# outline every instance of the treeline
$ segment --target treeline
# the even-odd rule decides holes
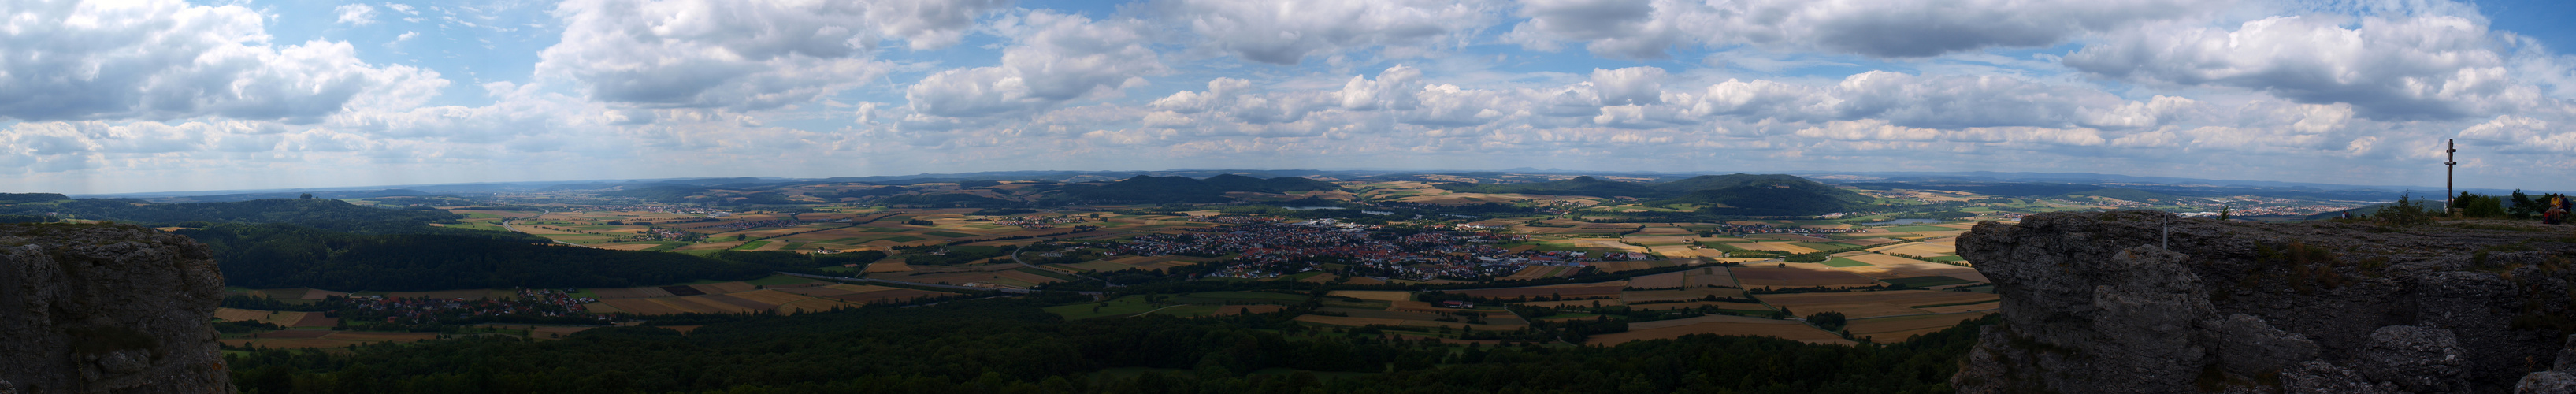
[[[866,308],[712,324],[687,334],[653,327],[603,327],[545,343],[501,337],[391,345],[364,345],[352,350],[262,350],[226,357],[236,384],[244,393],[338,393],[557,392],[566,393],[717,392],[762,393],[1224,392],[1247,393],[1352,392],[1378,393],[1541,392],[1948,393],[1946,382],[1986,319],[1896,345],[1817,345],[1770,338],[1698,335],[1604,347],[1460,346],[1299,325],[1283,316],[1253,315],[1193,319],[1153,316],[1063,321],[1027,298],[961,301],[914,308]],[[1110,368],[1151,368],[1140,373],[1102,373]]]
[[[357,234],[284,224],[222,224],[176,232],[209,245],[229,285],[256,288],[306,287],[336,290],[420,291],[471,288],[513,288],[620,287],[676,283],[707,279],[736,280],[757,278],[774,270],[771,266],[673,253],[610,250],[554,244],[543,240],[444,234]]]

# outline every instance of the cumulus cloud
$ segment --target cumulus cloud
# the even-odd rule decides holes
[[[1826,50],[1877,57],[1922,57],[1992,47],[2032,47],[2053,45],[2087,33],[2116,30],[2150,21],[2188,18],[2218,2],[2202,0],[2127,0],[2099,1],[2003,0],[1942,1],[1925,0],[1861,1],[1764,0],[1717,2],[1674,0],[1535,0],[1526,2],[1516,14],[1528,18],[1505,35],[1505,40],[1538,50],[1558,50],[1560,41],[1582,42],[1596,56],[1661,60],[1675,46],[1693,44],[1714,47],[1748,44]]]
[[[799,103],[863,84],[886,72],[892,65],[872,59],[883,39],[905,38],[913,49],[931,49],[955,44],[977,16],[1006,5],[1009,1],[788,2],[782,1],[724,2],[697,0],[579,0],[560,3],[553,13],[565,26],[562,42],[541,52],[537,74],[565,78],[583,86],[592,99],[649,107],[761,110]]]
[[[376,8],[363,4],[347,4],[336,7],[335,12],[338,16],[337,23],[348,24],[362,26],[375,23],[374,18],[377,14]]]
[[[2525,108],[2543,97],[2535,86],[2516,84],[2507,69],[2506,57],[2481,20],[2454,16],[2346,17],[2327,15],[2273,17],[2245,22],[2233,29],[2180,25],[2169,25],[2125,31],[2064,58],[2067,66],[2106,77],[2144,83],[2234,87],[2256,90],[2303,103],[2349,103],[2373,119],[2453,119]]]
[[[980,117],[1036,111],[1078,98],[1114,95],[1125,88],[1144,85],[1143,76],[1167,71],[1155,52],[1148,48],[1147,26],[1136,20],[1093,21],[1087,17],[1040,11],[1000,22],[996,29],[1014,38],[1015,43],[1003,50],[1001,65],[947,70],[926,77],[905,91],[910,109],[919,114],[957,118]]]
[[[434,72],[401,65],[374,66],[358,60],[346,42],[316,41],[281,47],[269,43],[260,14],[238,6],[190,6],[177,1],[140,1],[136,2],[43,2],[18,4],[8,29],[0,29],[0,56],[11,60],[0,63],[0,94],[0,117],[30,120],[141,118],[159,120],[209,116],[306,122],[356,106],[404,107],[432,97],[447,83]]]
[[[1168,23],[1185,26],[1200,37],[1200,45],[1261,63],[1294,65],[1311,56],[1336,54],[1355,48],[1382,47],[1386,53],[1415,54],[1441,47],[1462,45],[1469,35],[1484,27],[1497,23],[1497,5],[1485,1],[1393,0],[1159,0],[1151,5]]]

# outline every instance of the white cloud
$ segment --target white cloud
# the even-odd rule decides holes
[[[583,86],[591,99],[657,108],[722,108],[734,110],[762,110],[803,102],[873,81],[893,65],[871,60],[883,38],[907,39],[913,49],[934,49],[955,43],[977,16],[1008,3],[1003,1],[796,2],[776,1],[728,2],[696,0],[580,0],[561,3],[553,13],[566,26],[561,43],[542,51],[537,74],[565,78]]]
[[[191,6],[175,1],[59,2],[19,4],[7,29],[0,29],[0,42],[25,44],[0,46],[0,56],[13,60],[0,63],[0,92],[0,117],[30,120],[139,118],[160,120],[205,116],[309,122],[352,107],[401,107],[430,99],[447,83],[434,72],[401,65],[375,66],[358,60],[346,42],[314,41],[282,47],[268,43],[260,14],[239,6]]]
[[[1095,22],[1083,16],[1036,12],[998,22],[996,29],[1013,38],[1015,43],[1004,49],[1000,66],[945,70],[926,77],[905,91],[910,109],[919,114],[957,118],[980,117],[1038,111],[1079,98],[1115,96],[1124,88],[1144,85],[1143,77],[1167,71],[1155,52],[1147,47],[1146,27],[1137,20],[1112,20]]]
[[[383,3],[386,8],[391,10],[409,15],[418,15],[421,13],[415,9],[415,7],[406,4],[392,3]]]
[[[2110,0],[2102,1],[1990,0],[1948,1],[1766,0],[1711,2],[1674,0],[1528,0],[1516,14],[1529,18],[1506,34],[1504,40],[1537,50],[1556,51],[1562,41],[1583,42],[1591,53],[1609,58],[1664,59],[1672,47],[1693,44],[1714,48],[1745,44],[1775,46],[1784,49],[1817,49],[1879,57],[1922,57],[1992,47],[2038,47],[2062,43],[2086,33],[2117,30],[2148,21],[2187,19],[2223,3],[2203,0]]]
[[[1200,37],[1197,44],[1257,62],[1292,66],[1311,56],[1338,54],[1354,48],[1381,47],[1391,54],[1417,56],[1437,48],[1461,46],[1478,29],[1497,23],[1497,5],[1485,1],[1393,0],[1159,0],[1150,5],[1167,23],[1185,26]]]
[[[2168,24],[2122,32],[2066,57],[2066,65],[2102,76],[2141,83],[2232,87],[2257,90],[2306,104],[2349,103],[2373,119],[2449,119],[2529,108],[2544,98],[2536,87],[2516,83],[2505,63],[2506,57],[2481,20],[2442,15],[2349,18],[2327,15],[2273,17],[2246,22],[2232,29]]]
[[[347,4],[336,7],[335,12],[338,16],[337,23],[363,26],[375,23],[374,19],[378,12],[374,7],[363,4]]]

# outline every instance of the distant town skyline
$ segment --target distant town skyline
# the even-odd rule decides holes
[[[2441,185],[2442,140],[2459,139],[2461,188],[2553,189],[2576,177],[2576,56],[2570,6],[2559,2],[2106,0],[2100,1],[1700,1],[1646,0],[1421,1],[1154,0],[1119,2],[948,0],[830,2],[577,0],[560,2],[25,1],[0,4],[0,88],[0,192],[118,193],[559,180],[745,176],[818,177],[1022,170],[1129,170],[1167,168],[1459,169],[1524,167],[1598,171],[1749,172],[1981,171],[2062,172],[2363,185]]]

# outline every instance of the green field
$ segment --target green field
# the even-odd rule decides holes
[[[1831,257],[1822,263],[1830,267],[1844,267],[1867,266],[1873,265],[1867,263],[1840,257]]]
[[[972,234],[943,231],[929,231],[924,233],[924,234],[950,238],[972,237],[976,235]]]
[[[730,250],[741,251],[750,250],[764,246],[773,241],[767,240],[758,240],[745,243],[729,249]]]
[[[1894,232],[1936,231],[1959,231],[1960,229],[1927,225],[1913,225],[1909,226],[1884,227],[1883,230]]]
[[[1834,242],[1819,243],[1817,242],[1792,242],[1791,245],[1799,246],[1822,251],[1829,250],[1834,250],[1854,248],[1858,247],[1858,245]]]
[[[666,251],[678,248],[687,244],[685,243],[671,242],[669,243],[663,243],[653,247],[645,249],[647,251]]]
[[[894,242],[910,242],[923,240],[924,238],[907,235],[898,235],[896,236],[888,237],[880,239],[879,240]]]
[[[1306,295],[1264,292],[1239,291],[1212,292],[1194,293],[1172,298],[1173,302],[1197,304],[1203,303],[1210,304],[1224,304],[1228,302],[1290,305],[1302,302],[1310,297]]]

